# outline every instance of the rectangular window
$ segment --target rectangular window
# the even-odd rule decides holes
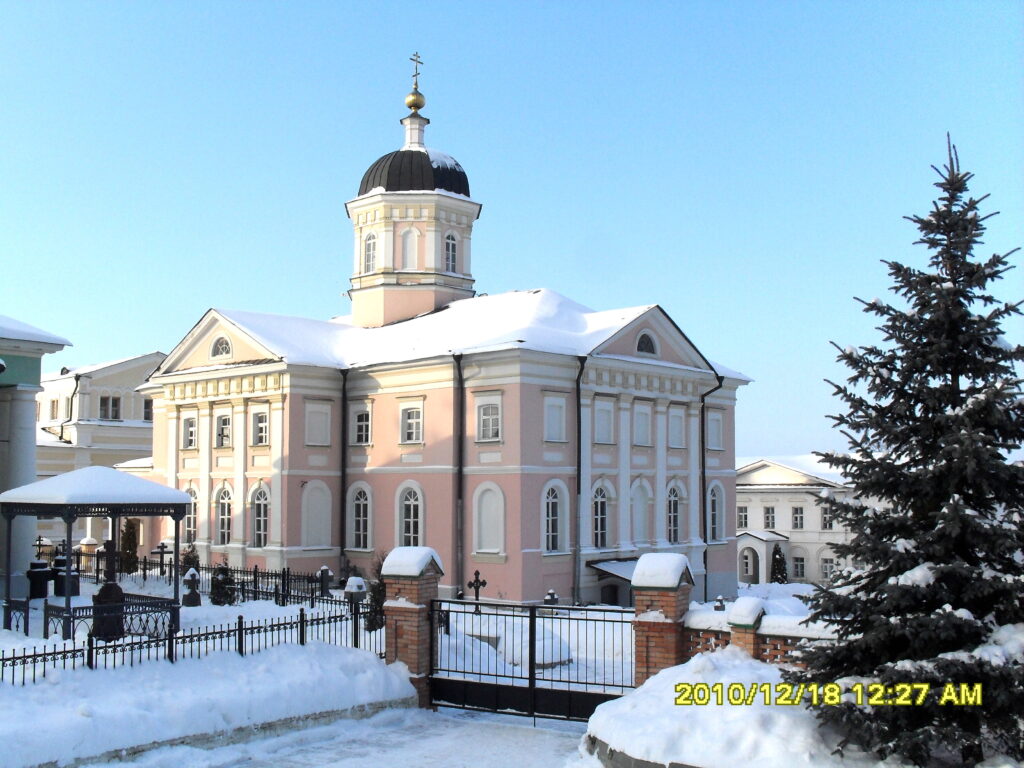
[[[544,441],[565,442],[565,398],[560,396],[546,396],[544,400]]]
[[[257,412],[253,414],[252,439],[254,446],[269,445],[269,420],[267,412]]]
[[[371,442],[371,415],[369,410],[362,409],[353,411],[351,424],[352,444],[357,445],[369,445]]]
[[[231,415],[220,415],[216,417],[215,440],[215,447],[230,447],[231,443]]]
[[[182,425],[182,449],[195,449],[197,446],[197,418],[183,418]]]
[[[835,572],[835,562],[834,558],[828,557],[823,557],[821,560],[821,572],[823,580],[830,580]]]
[[[121,398],[112,396],[101,396],[99,399],[100,411],[99,418],[102,420],[120,420],[120,414]]]
[[[650,405],[644,404],[637,404],[634,409],[633,432],[633,441],[634,445],[643,446],[649,446],[652,444],[651,439],[651,410]]]
[[[423,442],[423,410],[421,405],[404,406],[401,410],[401,424],[400,424],[402,443],[419,443]]]
[[[309,446],[329,446],[331,442],[331,403],[322,401],[306,401],[305,406],[305,444]]]
[[[793,559],[793,574],[794,578],[802,579],[806,577],[805,566],[805,558],[801,556],[795,556]]]
[[[64,419],[70,419],[72,415],[72,398],[67,396],[64,400]]]
[[[737,506],[737,528],[748,528],[748,510],[746,506]]]
[[[711,450],[723,450],[723,429],[722,412],[710,411],[707,416],[707,448]]]
[[[49,403],[49,416],[50,420],[57,420],[58,416],[58,405],[59,401],[56,399],[51,399]],[[109,398],[101,398],[101,402],[105,399]],[[101,418],[105,418],[101,414]]]
[[[774,507],[764,507],[764,526],[768,529],[774,529],[776,524],[775,509]]]
[[[792,528],[795,530],[799,530],[804,528],[804,512],[803,507],[792,507]]]
[[[831,530],[833,527],[833,516],[831,510],[826,509],[822,509],[821,520],[821,526],[822,530]]]
[[[153,422],[153,400],[150,398],[144,398],[143,403],[143,421]]]
[[[500,408],[498,404],[489,403],[478,405],[477,413],[478,423],[478,440],[483,441],[488,441],[499,440],[501,435],[500,418]]]
[[[614,414],[614,403],[606,400],[595,401],[594,420],[594,442],[601,444],[612,444],[614,441],[613,418]]]
[[[670,408],[668,416],[668,448],[685,448],[685,410],[677,408]]]

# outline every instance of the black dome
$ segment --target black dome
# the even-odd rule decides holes
[[[383,156],[370,166],[362,178],[358,195],[363,195],[378,187],[387,191],[431,191],[439,189],[470,197],[468,176],[456,160],[445,154],[429,150],[398,150]]]

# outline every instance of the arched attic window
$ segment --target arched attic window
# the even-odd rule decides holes
[[[230,357],[232,350],[230,342],[226,337],[218,337],[214,342],[212,346],[211,357]]]
[[[364,243],[363,266],[363,272],[367,273],[375,271],[376,255],[376,234],[370,233],[365,239]]]
[[[656,355],[657,351],[654,341],[651,335],[647,333],[642,333],[638,338],[636,347],[637,352],[645,354]]]
[[[450,233],[445,236],[445,264],[444,271],[449,272],[457,272],[457,241],[454,235]]]

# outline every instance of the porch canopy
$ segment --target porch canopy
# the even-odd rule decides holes
[[[112,519],[112,530],[116,532],[119,517],[146,517],[169,516],[174,520],[174,545],[173,574],[175,603],[179,602],[180,521],[184,518],[192,500],[187,493],[107,467],[86,467],[0,493],[0,514],[6,522],[8,536],[4,556],[5,578],[5,600],[9,606],[11,596],[11,527],[16,516],[59,517],[65,522],[68,548],[71,544],[73,523],[80,517],[108,517]],[[65,577],[70,584],[72,557],[68,556],[65,563]],[[65,589],[65,608],[70,615],[70,589]]]

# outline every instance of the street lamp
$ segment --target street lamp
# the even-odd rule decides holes
[[[352,645],[355,649],[359,647],[359,624],[360,604],[366,599],[367,593],[367,588],[365,580],[361,577],[353,576],[348,578],[344,591],[345,595],[349,602],[352,619]]]

